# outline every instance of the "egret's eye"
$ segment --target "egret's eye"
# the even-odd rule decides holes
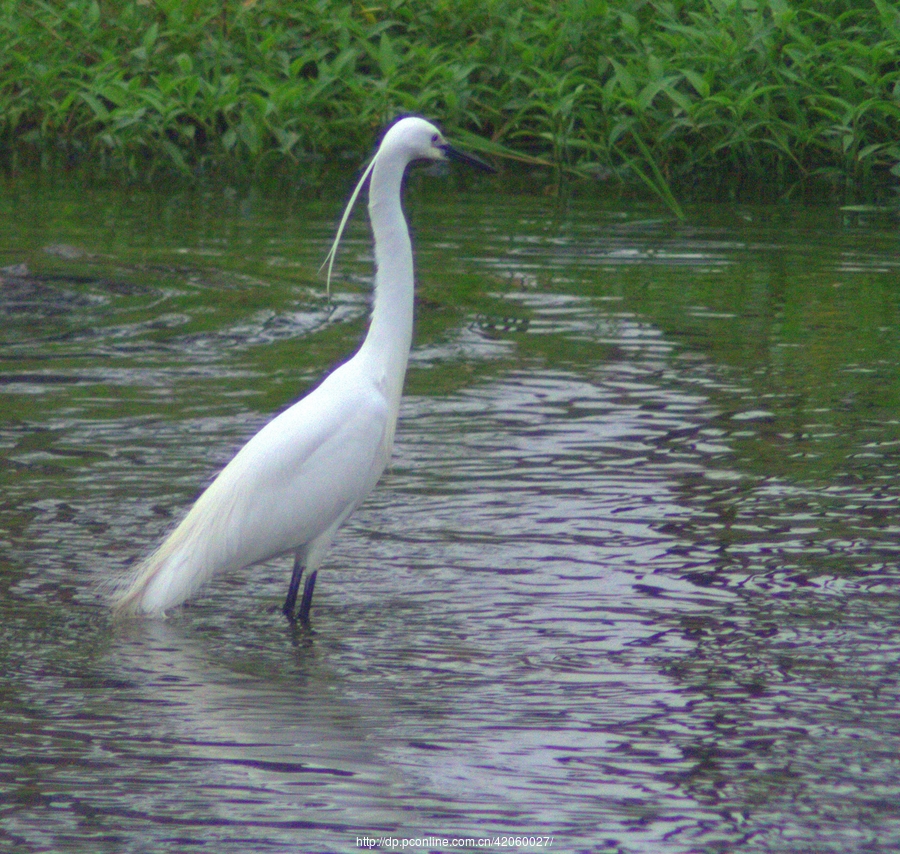
[[[438,147],[441,141],[440,135],[435,133],[432,137],[431,142],[433,146]]]

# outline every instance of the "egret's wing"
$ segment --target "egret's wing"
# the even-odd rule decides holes
[[[197,501],[183,521],[113,597],[117,610],[160,613],[183,602],[214,574],[250,565],[306,544],[345,519],[375,485],[388,460],[392,442],[394,415],[381,391],[352,372],[338,369],[315,391],[270,422],[246,444]]]
[[[328,382],[272,421],[243,448],[196,505],[204,516],[217,518],[215,526],[227,547],[221,559],[224,569],[247,565],[290,550],[313,539],[350,513],[373,488],[388,461],[390,450],[389,408],[383,396],[371,386],[335,390]]]

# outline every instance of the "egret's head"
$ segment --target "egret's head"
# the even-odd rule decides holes
[[[479,159],[456,149],[447,142],[438,128],[424,119],[417,117],[405,117],[393,124],[384,136],[379,151],[391,150],[395,148],[403,150],[410,160],[455,160],[485,171],[494,172],[493,168]]]
[[[417,160],[455,160],[488,172],[495,172],[494,168],[475,157],[455,149],[447,143],[439,129],[429,122],[419,117],[406,117],[398,120],[386,132],[377,151],[361,177],[346,206],[333,243],[323,265],[327,268],[326,287],[330,289],[331,272],[343,231],[354,204],[367,179],[379,163],[386,169],[394,168],[398,180],[410,162]]]

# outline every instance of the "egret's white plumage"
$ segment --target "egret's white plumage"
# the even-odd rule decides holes
[[[376,275],[374,305],[368,334],[356,355],[329,375],[315,390],[267,424],[233,458],[161,546],[138,567],[133,577],[113,596],[113,607],[120,612],[158,615],[190,598],[212,575],[248,566],[291,551],[295,552],[295,575],[284,611],[291,618],[300,573],[305,568],[314,573],[339,527],[372,490],[390,458],[413,328],[413,262],[409,235],[401,206],[401,180],[410,161],[456,159],[488,169],[483,163],[450,147],[432,123],[410,116],[391,126],[350,200],[328,259],[329,273],[347,216],[366,178],[370,176],[369,209],[375,244]]]

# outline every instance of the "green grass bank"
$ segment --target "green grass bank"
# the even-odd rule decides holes
[[[451,134],[487,153],[507,152],[545,164],[552,180],[565,174],[648,184],[658,193],[784,196],[813,186],[830,188],[846,199],[890,193],[900,174],[900,11],[888,0],[517,0],[219,0],[0,0],[0,154],[8,169],[66,165],[150,179],[167,173],[265,175],[285,170],[315,182],[327,160],[364,157],[381,127],[400,111],[420,113],[438,120]],[[468,135],[486,137],[481,146]]]

